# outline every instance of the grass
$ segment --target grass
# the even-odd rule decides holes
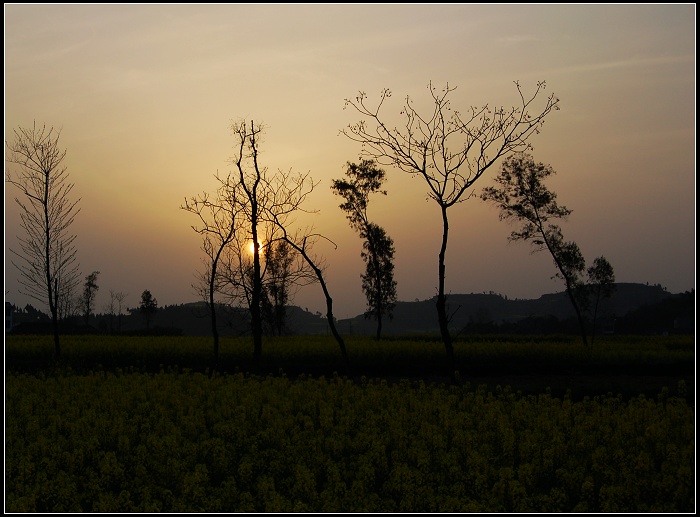
[[[345,338],[351,363],[349,371],[343,364],[338,344],[329,336],[289,336],[264,339],[261,364],[256,368],[253,363],[252,339],[248,338],[225,338],[221,340],[219,362],[214,364],[212,339],[207,337],[63,336],[61,361],[53,360],[53,344],[49,336],[9,336],[5,340],[6,371],[44,372],[66,369],[76,373],[86,373],[93,370],[133,369],[137,371],[154,373],[169,368],[186,368],[193,371],[248,372],[265,375],[270,374],[328,376],[338,373],[356,378],[362,377],[392,379],[408,378],[445,382],[450,380],[444,347],[437,337],[416,336],[378,341],[367,337],[351,336]],[[454,342],[457,376],[463,382],[508,385],[531,392],[550,388],[556,392],[572,391],[580,396],[611,392],[633,396],[646,392],[653,393],[663,386],[675,387],[679,380],[694,385],[694,336],[607,336],[598,338],[593,346],[585,347],[573,336],[527,336],[485,335],[464,337]]]

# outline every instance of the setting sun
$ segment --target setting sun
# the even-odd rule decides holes
[[[248,245],[248,250],[249,254],[253,255],[255,252],[254,242],[252,241],[250,241]],[[258,242],[259,249],[262,249],[262,245],[259,243]]]

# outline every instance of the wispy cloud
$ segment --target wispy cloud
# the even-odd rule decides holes
[[[626,68],[634,68],[660,66],[683,63],[694,63],[694,56],[690,55],[684,56],[663,56],[643,58],[636,58],[594,63],[573,65],[556,68],[551,72],[558,73],[575,73],[596,71],[603,70],[610,70]]]
[[[497,39],[498,42],[505,45],[518,45],[531,42],[544,41],[540,38],[532,35],[510,35],[512,36],[501,37]]]

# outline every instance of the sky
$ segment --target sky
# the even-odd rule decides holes
[[[332,180],[344,177],[347,161],[359,161],[360,146],[339,132],[362,118],[343,102],[365,91],[372,106],[386,87],[393,93],[382,109],[389,122],[398,124],[406,95],[419,106],[430,106],[429,85],[457,87],[450,97],[452,106],[464,112],[471,106],[513,107],[520,102],[514,80],[530,95],[540,80],[560,99],[560,110],[549,114],[540,134],[531,137],[532,157],[557,171],[546,183],[572,215],[560,223],[565,239],[577,242],[588,264],[603,254],[613,266],[617,282],[658,283],[674,294],[695,288],[695,4],[517,4],[103,4],[4,4],[4,69],[5,142],[11,141],[14,128],[45,124],[60,129],[68,172],[81,210],[73,225],[82,277],[99,270],[96,312],[103,312],[111,291],[127,293],[126,306],[137,307],[142,292],[148,288],[161,306],[198,301],[193,285],[203,257],[193,215],[180,208],[186,198],[216,190],[215,174],[230,172],[235,142],[230,128],[233,120],[251,119],[267,126],[261,149],[262,165],[275,170],[308,173],[318,183],[305,208],[317,212],[299,220],[335,242],[316,246],[326,265],[326,279],[338,319],[363,313],[361,239],[349,226],[330,187]],[[446,265],[446,290],[453,294],[491,292],[527,300],[564,289],[550,257],[521,242],[507,242],[513,226],[499,219],[497,209],[474,196],[451,209]],[[423,181],[387,167],[386,196],[371,197],[368,216],[394,239],[398,301],[426,300],[437,293],[439,252],[442,224],[438,206],[428,199]],[[17,189],[5,182],[5,301],[47,309],[23,295],[9,255],[20,234]],[[325,314],[325,299],[318,283],[298,290],[292,303]],[[500,161],[474,184],[474,195],[493,183]]]

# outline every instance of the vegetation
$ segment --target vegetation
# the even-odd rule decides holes
[[[144,317],[146,321],[146,325],[147,329],[150,328],[150,322],[153,316],[158,310],[158,305],[157,301],[153,296],[149,290],[144,290],[141,296],[141,300],[139,304],[139,311]]]
[[[273,338],[265,351],[269,369],[285,363],[315,373],[252,375],[234,369],[253,361],[248,339],[222,339],[222,369],[210,370],[197,357],[208,357],[208,338],[140,338],[74,337],[65,339],[62,363],[46,361],[46,338],[10,336],[7,341],[6,400],[6,511],[94,511],[187,511],[232,512],[236,511],[515,512],[690,512],[694,506],[694,438],[693,383],[694,348],[692,338],[630,338],[599,342],[600,353],[592,359],[570,340],[517,341],[504,336],[490,341],[454,342],[459,364],[481,365],[489,372],[536,365],[559,372],[582,364],[596,372],[617,367],[633,373],[651,365],[688,365],[691,376],[647,393],[580,392],[563,385],[557,390],[506,383],[503,373],[485,384],[472,374],[444,383],[422,377],[356,375],[351,377],[327,371],[343,361],[329,338]],[[443,354],[440,339],[377,342],[369,338],[347,340],[357,366],[372,365],[397,373],[410,372],[410,365],[429,363],[441,371]],[[605,390],[617,376],[595,376],[597,389]]]
[[[364,239],[361,256],[366,265],[365,273],[361,275],[363,291],[367,299],[368,308],[364,317],[372,317],[377,320],[376,338],[381,340],[382,321],[385,316],[391,318],[397,297],[394,276],[394,258],[395,250],[393,241],[382,227],[370,221],[367,212],[370,193],[381,193],[386,195],[386,191],[380,190],[386,173],[372,160],[361,160],[360,164],[347,163],[346,178],[333,180],[331,188],[335,194],[340,196],[345,200],[339,207],[345,212],[352,228],[358,231],[360,238]]]
[[[526,153],[516,153],[505,160],[495,181],[497,187],[488,187],[484,189],[481,198],[494,204],[500,209],[500,218],[521,223],[521,229],[511,232],[510,241],[529,241],[534,247],[535,252],[547,250],[551,256],[557,271],[555,276],[564,280],[566,292],[577,316],[584,345],[588,345],[585,312],[589,306],[589,294],[595,294],[593,324],[594,333],[598,307],[601,296],[609,297],[614,283],[614,272],[612,267],[604,257],[598,257],[588,270],[589,284],[585,285],[582,276],[585,269],[585,260],[578,245],[572,241],[564,241],[560,226],[552,223],[551,219],[565,219],[571,214],[571,210],[556,203],[557,195],[544,185],[544,180],[556,172],[551,166],[535,162],[532,156]]]
[[[19,128],[14,130],[14,140],[7,144],[7,161],[19,170],[7,169],[6,181],[20,190],[21,196],[14,199],[20,208],[21,227],[25,234],[19,240],[19,250],[10,250],[19,261],[13,263],[20,273],[24,294],[48,306],[52,322],[54,339],[54,355],[60,358],[59,320],[65,316],[73,297],[73,292],[78,284],[79,273],[76,258],[75,236],[68,232],[80,209],[76,207],[79,201],[69,199],[74,184],[68,182],[68,174],[63,162],[67,152],[59,146],[60,132],[45,126],[38,128],[35,123],[32,128]]]
[[[526,98],[519,83],[515,82],[520,100],[519,105],[510,108],[498,107],[468,107],[463,113],[452,109],[448,98],[455,88],[447,85],[440,92],[430,82],[428,87],[432,100],[433,107],[420,115],[408,96],[400,113],[404,121],[397,125],[385,117],[382,107],[391,96],[390,89],[383,89],[377,107],[367,107],[367,93],[361,92],[353,99],[346,99],[345,106],[354,108],[359,115],[368,119],[350,125],[341,132],[350,139],[362,145],[361,156],[374,160],[380,165],[392,166],[405,173],[423,178],[426,185],[428,198],[433,200],[439,208],[442,222],[442,236],[438,259],[438,289],[436,304],[438,321],[449,364],[449,373],[454,372],[454,354],[450,330],[445,283],[446,267],[446,254],[449,230],[448,210],[469,198],[469,190],[497,160],[514,152],[531,148],[530,137],[539,132],[548,113],[559,109],[559,99],[552,94],[546,100],[540,112],[536,111],[535,103],[545,87],[545,82],[539,82],[533,96]]]
[[[90,316],[94,310],[95,300],[99,287],[97,283],[97,278],[100,272],[94,270],[91,274],[85,277],[85,282],[83,288],[83,292],[80,300],[85,318],[85,325],[89,325]]]
[[[18,199],[25,238],[20,239],[19,269],[29,294],[50,306],[54,356],[46,352],[53,344],[39,335],[5,335],[6,509],[12,512],[126,511],[405,512],[688,512],[694,508],[694,389],[694,340],[692,335],[648,338],[602,337],[593,348],[576,347],[569,336],[474,335],[475,326],[461,331],[448,319],[445,289],[445,257],[448,235],[448,209],[470,197],[465,192],[500,158],[525,148],[559,101],[551,95],[538,115],[528,114],[544,83],[527,100],[516,82],[521,104],[511,109],[472,108],[465,118],[448,106],[449,85],[440,94],[430,84],[434,113],[422,119],[406,98],[404,130],[388,129],[378,111],[391,92],[385,89],[376,110],[365,107],[365,93],[346,103],[378,125],[373,131],[361,121],[343,134],[363,144],[363,162],[349,167],[349,182],[334,181],[333,189],[347,201],[341,206],[364,241],[362,256],[367,266],[362,286],[381,338],[383,315],[391,316],[397,298],[393,275],[393,240],[366,216],[368,194],[378,192],[384,175],[380,161],[426,180],[429,197],[440,206],[443,224],[436,303],[440,334],[376,340],[339,335],[322,262],[313,253],[314,244],[324,236],[293,226],[315,184],[307,174],[270,173],[257,162],[263,126],[241,121],[232,125],[237,151],[232,161],[236,172],[219,181],[216,197],[194,196],[181,207],[197,216],[205,259],[199,289],[210,312],[215,361],[206,353],[208,337],[66,335],[59,347],[59,318],[66,331],[78,273],[72,236],[66,232],[78,211],[61,164],[65,156],[52,129],[17,130],[8,161],[21,169],[7,178],[26,198]],[[539,164],[534,211],[493,195],[510,216],[526,220],[525,228],[514,235],[550,249],[578,314],[585,263],[575,243],[565,243],[557,226],[544,227],[547,218],[569,215],[539,183],[550,171]],[[338,351],[327,336],[283,336],[291,286],[318,280],[327,302],[325,326],[340,346]],[[601,256],[588,271],[595,302],[594,324],[601,298],[609,297],[615,280],[611,265]],[[150,327],[159,305],[147,289],[133,314],[144,316],[147,334],[182,334],[182,328]],[[86,278],[81,301],[86,324],[71,331],[90,332],[99,271]],[[222,336],[216,314],[221,309],[222,320],[244,322],[246,337]],[[110,291],[109,332],[116,313],[120,332],[125,293]],[[477,323],[486,328],[490,322],[483,306],[476,307]],[[27,305],[25,321],[41,325],[38,311]],[[445,372],[442,347],[447,351],[450,369]],[[263,332],[271,334],[262,353]],[[504,168],[518,165],[518,154]],[[246,309],[236,314],[234,300]]]

